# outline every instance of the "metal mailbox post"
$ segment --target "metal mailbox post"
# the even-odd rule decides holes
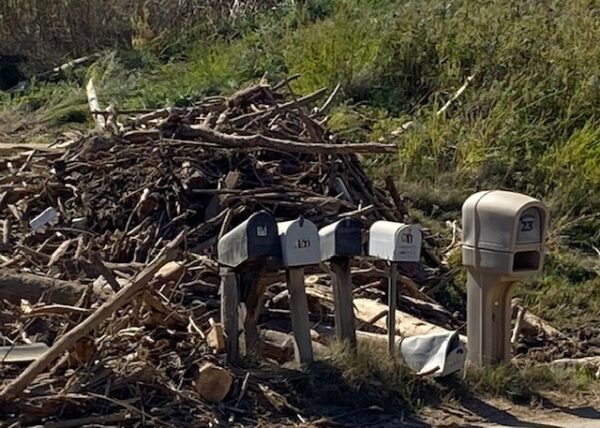
[[[531,197],[516,193],[496,190],[479,192],[469,197],[462,206],[463,239],[462,256],[464,265],[467,269],[467,313],[468,359],[477,366],[487,366],[508,360],[511,352],[510,341],[511,297],[515,282],[522,278],[536,274],[542,271],[545,248],[544,244],[548,221],[547,209],[543,203]]]
[[[295,360],[300,363],[309,363],[313,361],[313,355],[308,314],[308,309],[304,281],[304,266],[317,264],[321,261],[318,229],[312,222],[300,217],[295,220],[277,223],[281,244],[283,264],[286,270],[287,283],[290,295],[290,305],[293,333],[295,341]]]
[[[321,261],[330,261],[332,273],[332,284],[334,297],[336,334],[339,340],[348,340],[352,348],[356,349],[356,336],[352,294],[352,283],[350,267],[350,259],[354,256],[359,256],[363,254],[361,223],[353,219],[347,218],[319,229]]]
[[[221,287],[221,319],[224,327],[226,338],[226,345],[228,356],[233,359],[237,359],[239,352],[239,331],[238,308],[240,301],[240,276],[249,271],[255,269],[257,263],[264,266],[270,261],[274,259],[278,261],[281,257],[281,249],[276,222],[270,213],[261,211],[253,214],[246,220],[224,235],[218,242],[218,260],[220,265]],[[252,284],[243,284],[250,287]]]
[[[389,312],[387,318],[388,340],[388,351],[390,356],[395,356],[395,333],[396,327],[395,313],[397,305],[397,285],[398,263],[409,262],[415,263],[419,261],[421,252],[422,236],[419,226],[387,221],[376,221],[371,227],[369,231],[369,255],[381,259],[388,261],[390,269],[388,287],[388,300]]]

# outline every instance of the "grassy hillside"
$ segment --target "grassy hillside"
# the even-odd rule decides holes
[[[302,76],[291,85],[300,94],[324,87],[342,86],[330,111],[329,125],[350,139],[395,142],[399,148],[397,156],[364,159],[375,175],[392,174],[414,202],[415,215],[421,219],[457,220],[463,199],[478,188],[498,187],[523,192],[542,198],[552,209],[551,253],[546,275],[519,289],[521,294],[535,311],[564,326],[578,319],[581,324],[600,311],[600,264],[597,252],[600,245],[600,50],[600,2],[594,1],[489,0],[475,1],[308,0],[300,2],[282,1],[261,12],[230,15],[219,9],[207,19],[185,19],[157,22],[151,10],[138,9],[131,20],[118,20],[121,29],[96,40],[89,34],[89,44],[78,48],[62,45],[61,56],[120,45],[88,69],[78,70],[53,83],[35,83],[23,93],[0,96],[0,133],[10,134],[1,141],[22,136],[38,139],[65,127],[84,126],[89,119],[83,87],[86,79],[94,75],[102,103],[114,102],[123,109],[188,104],[205,94],[232,91],[267,74],[274,78],[299,72]],[[462,278],[451,278],[443,297],[461,303]],[[435,114],[472,75],[472,80],[461,96],[442,114]],[[410,120],[415,126],[399,134],[391,132]],[[440,246],[449,243],[448,231],[439,229]],[[34,19],[36,15],[16,14],[14,19]],[[68,1],[54,2],[64,8]]]

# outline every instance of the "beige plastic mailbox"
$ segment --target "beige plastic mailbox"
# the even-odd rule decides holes
[[[547,208],[541,201],[525,195],[506,191],[493,190],[480,192],[472,195],[464,203],[462,209],[463,241],[462,252],[463,264],[467,269],[467,315],[468,359],[476,365],[485,366],[508,360],[510,356],[510,337],[511,299],[514,283],[520,279],[539,273],[542,269],[545,249],[544,243],[547,229],[548,219]]]

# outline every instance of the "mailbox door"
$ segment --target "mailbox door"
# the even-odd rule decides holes
[[[318,264],[321,260],[319,235],[316,226],[311,222],[307,220],[299,220],[294,221],[279,223],[279,234],[281,241],[283,264],[288,267]]]
[[[408,262],[417,262],[420,260],[421,244],[421,233],[418,227],[411,225],[407,225],[398,230],[395,237],[396,241],[394,256],[395,261]]]
[[[362,240],[361,225],[358,221],[351,219],[347,219],[339,222],[335,230],[335,256],[355,256],[362,255],[363,251]]]
[[[541,242],[542,220],[539,209],[532,207],[523,211],[517,225],[517,236],[516,245],[525,244],[537,243]]]
[[[264,213],[257,213],[248,220],[246,231],[247,251],[249,259],[255,259],[261,257],[281,257],[281,246],[278,234],[276,222],[270,214]]]

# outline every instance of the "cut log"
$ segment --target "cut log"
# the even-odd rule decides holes
[[[3,269],[0,273],[0,298],[5,299],[15,304],[19,304],[22,299],[32,302],[38,302],[41,298],[45,303],[54,304],[73,305],[77,303],[86,289],[83,285],[73,282],[53,279],[48,277],[22,273],[14,273]]]
[[[196,389],[201,396],[206,400],[210,402],[217,403],[222,401],[230,390],[233,380],[233,378],[229,371],[211,363],[205,363],[200,369],[195,384]]]

